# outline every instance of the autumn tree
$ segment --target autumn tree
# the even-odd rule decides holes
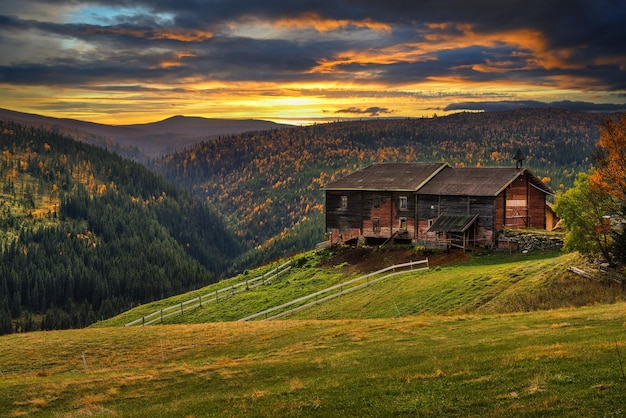
[[[597,144],[598,149],[595,155],[595,162],[596,170],[591,179],[593,186],[603,190],[617,200],[623,203],[626,202],[626,113],[619,120],[608,119],[601,125],[599,140]]]
[[[598,143],[598,150],[595,157],[595,163],[597,170],[591,179],[593,186],[605,192],[615,200],[618,206],[611,215],[612,216],[610,232],[614,239],[613,252],[616,258],[621,264],[626,265],[626,232],[624,227],[626,210],[626,114],[622,114],[620,119],[607,119],[600,128],[600,137]]]
[[[578,174],[573,187],[563,193],[558,195],[555,204],[555,209],[559,217],[563,219],[567,234],[565,238],[565,249],[579,252],[586,255],[593,255],[601,253],[607,261],[612,262],[611,254],[613,245],[613,238],[609,229],[610,221],[607,214],[615,212],[617,206],[615,200],[601,189],[594,186],[591,180],[595,175],[596,170],[592,169],[588,172],[583,172]]]
[[[608,119],[603,122],[599,131],[599,139],[595,156],[595,167],[588,172],[579,174],[573,188],[558,197],[556,203],[557,213],[563,218],[568,234],[566,238],[566,248],[577,250],[585,254],[593,254],[602,253],[605,259],[612,264],[616,261],[626,265],[626,235],[624,229],[624,215],[626,211],[626,115],[622,115],[620,119]]]

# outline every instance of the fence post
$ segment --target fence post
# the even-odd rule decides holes
[[[161,316],[160,314],[161,318],[161,323],[163,323],[163,310],[162,308],[160,312]]]
[[[145,317],[146,316],[142,317],[142,326],[146,325],[145,324]]]
[[[216,302],[219,302],[218,291],[217,289],[215,292],[216,297],[215,295],[215,298]]]
[[[199,306],[202,307],[202,302],[201,297],[203,296],[199,295]]]
[[[183,314],[183,303],[182,301],[180,305],[181,309],[181,314]]]

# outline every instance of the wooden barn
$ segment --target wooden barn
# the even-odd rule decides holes
[[[496,248],[498,231],[504,228],[521,228],[528,227],[546,229],[546,196],[552,193],[551,189],[524,167],[464,168],[454,168],[445,163],[382,163],[372,165],[345,177],[331,182],[324,187],[326,200],[326,231],[333,243],[346,242],[360,238],[373,242],[391,240],[417,243],[421,242],[465,248],[476,246]]]

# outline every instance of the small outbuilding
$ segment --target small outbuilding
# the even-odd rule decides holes
[[[554,192],[525,167],[490,167],[460,168],[452,167],[445,163],[378,163],[370,166],[325,185],[326,231],[333,243],[350,241],[361,237],[369,242],[383,242],[388,240],[462,247],[479,247],[496,248],[498,231],[504,228],[521,228],[526,227],[546,229],[546,196]]]

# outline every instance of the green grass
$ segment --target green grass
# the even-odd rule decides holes
[[[333,285],[356,275],[346,275],[341,267],[320,268],[319,263],[324,253],[313,251],[297,255],[293,259],[293,268],[288,273],[273,280],[270,284],[263,286],[222,299],[217,303],[205,303],[202,308],[188,311],[181,315],[165,319],[165,323],[196,323],[226,321],[234,321],[268,308]],[[263,274],[282,263],[282,260],[250,271],[198,290],[140,306],[113,318],[96,323],[93,327],[114,326],[123,325],[141,317],[170,306],[176,305],[188,300],[196,299],[201,295],[213,294],[217,289],[226,288],[240,282],[257,277]]]
[[[566,271],[567,267],[581,261],[577,254],[547,253],[522,254],[490,253],[472,256],[469,260],[460,263],[435,267],[425,272],[411,272],[384,280],[369,287],[295,313],[291,318],[300,319],[359,319],[386,318],[425,314],[441,314],[496,313],[519,312],[603,303],[611,303],[625,298],[625,291],[615,286],[606,286],[580,278]],[[185,324],[210,322],[233,321],[362,275],[350,271],[350,266],[343,263],[333,266],[323,262],[330,253],[312,251],[295,256],[292,270],[267,285],[223,299],[218,303],[205,303],[202,307],[165,319],[165,323]],[[193,292],[140,306],[121,315],[93,325],[97,327],[122,325],[163,308],[181,303],[263,274],[281,262],[277,262]]]
[[[471,417],[544,416],[566,417],[626,415],[623,399],[626,392],[626,305],[623,288],[594,283],[565,272],[568,266],[582,261],[574,254],[545,253],[528,255],[488,254],[474,256],[463,262],[397,276],[278,321],[226,322],[360,275],[343,262],[335,266],[326,263],[328,252],[310,252],[297,256],[289,274],[267,285],[176,317],[190,324],[125,327],[119,326],[156,309],[194,297],[188,294],[145,305],[89,329],[0,336],[0,416],[74,417],[79,416],[169,417],[342,416],[467,416]],[[196,296],[267,272],[274,263],[195,292]]]
[[[579,308],[511,314],[441,316],[429,315],[386,319],[323,321],[271,321],[94,329],[10,335],[0,338],[0,416],[21,415],[67,417],[88,415],[137,417],[152,416],[474,416],[489,417],[512,416],[623,416],[626,412],[623,401],[626,386],[618,359],[626,359],[626,303]]]
[[[552,305],[549,300],[543,305],[532,299],[532,295],[556,291],[555,280],[567,274],[568,280],[566,287],[582,281],[565,270],[579,259],[575,254],[538,253],[529,255],[490,254],[473,257],[466,262],[433,268],[425,272],[410,273],[375,284],[360,292],[356,292],[313,308],[296,313],[293,317],[302,319],[377,318],[414,315],[423,313],[452,315],[478,312],[497,313],[523,311],[581,305],[578,300],[571,298],[564,300],[558,298]],[[597,293],[603,293],[592,283],[583,283],[583,287],[594,297],[603,298]]]

